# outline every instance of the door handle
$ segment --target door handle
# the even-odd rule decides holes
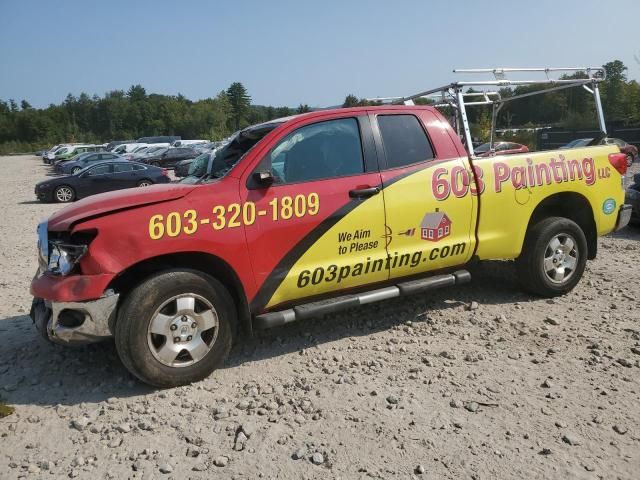
[[[377,194],[381,191],[379,187],[368,187],[366,188],[350,190],[348,195],[352,198],[367,198]]]

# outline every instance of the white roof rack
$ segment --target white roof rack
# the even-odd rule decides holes
[[[606,73],[604,67],[547,67],[507,68],[460,69],[453,70],[454,73],[465,74],[493,75],[494,79],[459,81],[437,88],[402,97],[386,97],[372,98],[367,100],[385,103],[413,105],[416,98],[429,98],[435,102],[435,107],[453,107],[456,111],[456,128],[460,135],[460,124],[464,131],[464,140],[470,155],[474,156],[474,152],[469,125],[466,113],[466,107],[478,105],[493,105],[490,143],[492,148],[494,140],[495,123],[498,112],[505,103],[518,99],[564,89],[578,87],[582,87],[594,96],[597,115],[600,129],[603,135],[606,135],[606,127],[599,93],[598,84],[606,79]],[[464,87],[487,87],[491,86],[500,88],[524,85],[539,85],[548,87],[541,90],[503,98],[497,91],[489,91],[466,93],[462,92]],[[507,75],[523,73],[537,74],[543,78],[536,79],[508,79]],[[482,97],[478,100],[466,101],[466,98]],[[560,76],[555,79],[554,74]]]

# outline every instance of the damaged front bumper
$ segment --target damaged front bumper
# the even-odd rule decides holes
[[[51,342],[67,345],[80,345],[102,341],[113,336],[110,325],[113,325],[119,294],[108,291],[100,298],[96,300],[79,302],[57,302],[34,297],[30,315],[40,333]]]

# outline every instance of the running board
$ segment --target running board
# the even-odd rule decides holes
[[[394,286],[387,287],[358,294],[344,296],[300,305],[286,310],[264,313],[255,317],[254,328],[265,329],[296,321],[303,320],[367,304],[402,296],[409,295],[442,287],[467,283],[472,279],[469,272],[465,270],[458,270],[451,274],[431,276],[427,278],[400,283]]]

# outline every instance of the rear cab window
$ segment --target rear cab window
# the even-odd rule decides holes
[[[376,116],[386,160],[386,169],[398,168],[435,159],[433,148],[422,125],[416,116],[409,114],[382,114]]]

